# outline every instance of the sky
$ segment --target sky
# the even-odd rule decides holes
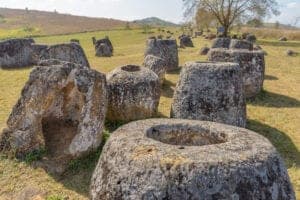
[[[96,17],[101,17],[128,20],[132,20],[155,16],[176,23],[183,22],[183,5],[182,0],[0,0],[0,7],[15,8],[19,8],[23,9],[26,8],[38,10],[52,11],[56,10],[61,13],[67,13],[77,15]],[[292,24],[295,20],[296,16],[300,16],[300,0],[277,0],[280,6],[281,16],[271,17],[265,20],[272,22],[278,21],[287,24]]]

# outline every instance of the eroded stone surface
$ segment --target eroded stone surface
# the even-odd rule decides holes
[[[48,45],[42,44],[32,44],[31,47],[33,52],[32,55],[32,63],[36,65],[40,62],[40,58],[47,49],[48,47]]]
[[[147,41],[147,45],[145,53],[145,56],[149,55],[153,55],[161,58],[165,60],[166,60],[167,67],[167,71],[170,71],[178,69],[179,61],[178,53],[178,49],[177,44],[175,39],[167,39],[163,40],[159,39],[148,39]]]
[[[199,54],[202,55],[207,55],[210,49],[211,48],[206,47],[202,47],[204,48],[201,48]]]
[[[159,102],[160,96],[160,88],[159,79],[157,75],[151,70],[147,68],[133,65],[128,65],[119,67],[114,70],[107,75],[108,90],[109,94],[108,108],[107,119],[111,121],[119,121],[126,122],[141,119],[151,118],[156,114]]]
[[[34,64],[32,58],[33,51],[31,45],[31,44],[35,42],[31,39],[12,39],[8,40],[2,41],[0,43],[0,67],[8,67],[6,68],[15,67],[25,67]]]
[[[264,81],[265,67],[265,61],[264,57],[265,53],[262,51],[251,51],[240,49],[236,50],[232,49],[231,50],[223,49],[210,49],[208,56],[208,61],[225,62],[232,62],[239,63],[240,67],[242,70],[242,75],[245,93],[246,98],[254,97],[262,90]]]
[[[96,49],[96,56],[101,57],[111,57],[113,55],[110,47],[105,43],[102,43],[98,45]]]
[[[65,162],[69,159],[79,157],[97,148],[100,144],[102,140],[102,134],[107,107],[107,88],[105,75],[91,69],[71,63],[62,62],[57,65],[49,65],[35,67],[31,73],[29,78],[22,91],[21,96],[11,113],[7,122],[8,127],[4,132],[0,144],[0,150],[12,150],[16,152],[17,157],[21,158],[28,153],[38,149],[45,149],[49,158]],[[49,60],[48,64],[52,63]]]
[[[163,83],[165,78],[166,68],[166,61],[163,59],[156,56],[150,55],[149,55],[145,57],[144,61],[143,66],[150,69],[151,70],[156,73],[159,78],[159,81],[162,86]]]
[[[212,41],[212,45],[211,48],[229,48],[230,44],[231,38],[223,37],[219,37],[221,38],[217,38]]]
[[[191,62],[190,63],[186,63],[181,72],[174,94],[171,112],[171,117],[174,118],[190,119],[212,121],[238,126],[245,127],[246,123],[246,106],[241,75],[240,69],[238,64],[234,63],[192,62]]]
[[[151,119],[142,121],[133,122],[120,128],[112,134],[104,148],[97,166],[92,176],[90,193],[93,200],[130,199],[154,199],[158,200],[169,199],[175,200],[192,199],[202,200],[215,199],[231,199],[250,200],[254,199],[269,200],[296,200],[284,163],[275,149],[266,138],[251,131],[244,129],[215,123],[175,119]]]
[[[45,50],[43,52],[41,56],[40,55],[40,60],[55,59],[70,62],[88,67],[90,67],[89,63],[83,49],[82,48],[79,44],[75,43],[72,42],[72,43],[63,44],[59,44],[50,46]]]

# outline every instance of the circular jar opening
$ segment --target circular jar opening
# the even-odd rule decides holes
[[[224,143],[228,141],[227,134],[223,132],[219,132],[210,130],[199,126],[194,126],[179,124],[175,124],[173,125],[161,125],[153,127],[147,130],[146,135],[147,137],[166,144],[184,146],[201,146],[219,144]]]
[[[131,72],[141,71],[139,70],[141,70],[140,66],[132,65],[127,65],[120,68],[124,71]]]

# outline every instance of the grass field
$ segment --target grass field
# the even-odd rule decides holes
[[[292,49],[300,52],[300,41],[293,41],[282,43],[272,40],[261,40],[259,42],[268,53],[266,60],[266,78],[263,92],[255,99],[248,102],[248,119],[247,128],[255,131],[267,137],[276,147],[284,159],[287,167],[298,198],[300,198],[300,155],[299,151],[300,145],[300,56],[288,57],[284,54],[287,49]],[[47,173],[41,168],[36,169],[29,164],[0,156],[0,199],[14,199],[29,194],[40,194],[48,199],[62,199],[67,196],[70,199],[88,199],[88,193],[89,181],[96,162],[100,154],[100,150],[84,159],[72,162],[67,173],[60,177],[53,176]],[[93,68],[105,73],[120,65],[129,64],[141,64],[143,60],[143,53],[145,46],[145,41],[148,35],[142,34],[140,30],[108,31],[60,36],[54,36],[37,38],[36,41],[40,43],[53,43],[68,42],[70,38],[75,38],[79,39]],[[24,69],[0,70],[0,128],[4,128],[6,120],[10,112],[12,107],[16,102],[20,94],[20,92],[29,75],[31,68]],[[170,106],[175,85],[178,78],[179,71],[167,75],[160,103],[159,110],[160,114],[165,117],[169,117]],[[92,36],[102,37],[108,34],[115,48],[115,55],[111,58],[96,58],[94,55],[94,49],[91,40]],[[195,48],[179,49],[180,64],[194,60],[206,60],[206,56],[199,56],[198,52],[201,47],[211,43],[201,38],[194,39]]]

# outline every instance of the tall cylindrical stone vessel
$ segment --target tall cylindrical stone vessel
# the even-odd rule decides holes
[[[178,69],[179,64],[178,49],[177,43],[175,39],[157,39],[153,38],[155,39],[148,39],[147,41],[145,53],[145,57],[148,55],[153,55],[161,58],[165,60],[166,62],[167,67],[167,71],[170,71]]]
[[[228,50],[224,49],[211,49],[208,55],[208,60],[218,62],[233,62],[238,63],[242,71],[242,75],[244,87],[245,94],[246,98],[251,98],[256,96],[263,88],[264,79],[265,71],[265,60],[263,51],[251,51],[243,49],[232,49]]]
[[[223,123],[241,127],[245,127],[246,123],[246,106],[240,70],[238,63],[207,62],[190,62],[185,64],[185,66],[181,72],[176,88],[171,109],[171,118],[177,118],[190,119],[211,121]]]
[[[160,85],[158,76],[154,72],[147,68],[133,65],[128,65],[119,67],[114,70],[107,75],[108,91],[108,108],[107,119],[110,121],[115,121],[126,122],[140,119],[144,119],[154,117],[157,112],[160,96]]]
[[[192,120],[172,119],[148,119],[150,120],[137,121],[123,126],[113,133],[104,147],[99,161],[92,176],[90,192],[92,200],[114,200],[125,199],[132,200],[141,199],[150,200],[154,199],[161,200],[167,199],[178,200],[196,199],[201,200],[225,199],[236,200],[252,200],[256,199],[267,200],[295,200],[295,195],[286,169],[282,160],[276,150],[268,140],[262,136],[249,130],[217,123]]]
[[[156,56],[150,55],[149,55],[145,57],[144,61],[143,66],[150,69],[151,70],[156,73],[159,78],[160,84],[162,85],[165,79],[166,69],[166,61],[163,59]]]

